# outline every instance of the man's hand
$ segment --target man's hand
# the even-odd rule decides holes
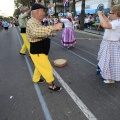
[[[55,37],[57,34],[56,33],[52,33],[52,37]]]
[[[59,24],[55,24],[52,28],[53,31],[57,30],[61,30],[62,28],[62,23],[57,23]]]

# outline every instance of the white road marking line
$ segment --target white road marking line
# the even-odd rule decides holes
[[[52,118],[47,106],[47,105],[43,97],[40,89],[38,85],[39,84],[34,83],[34,87],[36,91],[39,101],[42,107],[43,112],[46,120],[52,120]],[[24,56],[25,58],[26,63],[32,79],[33,76],[33,72],[29,62],[27,56]],[[22,45],[21,40],[17,31],[16,31],[18,39],[19,39],[20,46],[22,47]]]
[[[74,47],[76,48],[89,54],[95,57],[96,57],[98,56],[86,50],[82,49],[78,47]]]
[[[53,72],[55,76],[64,88],[73,100],[81,110],[84,114],[89,120],[97,120],[97,119],[90,111],[86,106],[79,98],[67,84],[60,76],[53,68]]]
[[[66,91],[77,105],[88,119],[91,120],[97,120],[97,119],[90,111],[86,106],[79,98],[67,84],[60,76],[53,68],[53,72],[55,76],[64,88]],[[34,84],[34,86],[38,96],[40,102],[46,118],[46,120],[52,120],[51,115],[48,115],[50,114],[49,112],[46,104],[43,97],[42,96],[39,86],[36,84]],[[32,78],[33,73],[29,62],[26,56],[24,56],[28,67],[29,71],[31,75]],[[18,38],[21,45],[22,46],[19,35],[18,34]],[[48,113],[47,112],[48,110]]]
[[[91,64],[96,67],[96,65],[90,61],[83,57],[68,49],[69,52],[73,54],[87,62]],[[57,43],[53,41],[52,40],[53,43],[65,49],[67,49]]]
[[[94,54],[90,52],[89,52],[86,50],[76,47],[74,47],[81,50],[87,53],[96,57],[98,56]],[[58,40],[60,39],[54,38]],[[62,47],[64,46],[58,45]],[[53,41],[52,40],[52,42],[53,42]]]
[[[101,38],[76,38],[78,41],[78,39],[83,40],[101,40]]]

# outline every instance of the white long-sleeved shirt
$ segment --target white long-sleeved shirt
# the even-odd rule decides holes
[[[63,18],[60,20],[63,24],[64,22],[65,27],[73,27],[73,23],[68,20],[68,19]]]

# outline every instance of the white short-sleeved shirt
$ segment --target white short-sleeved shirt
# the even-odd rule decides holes
[[[60,20],[63,24],[64,22],[65,27],[73,27],[73,23],[68,20],[68,19],[63,18]]]
[[[103,38],[104,39],[112,41],[119,41],[120,39],[120,19],[115,19],[117,20],[113,20],[109,23],[112,25],[112,29],[105,29],[105,32]]]
[[[85,18],[84,21],[84,23],[89,23],[90,19],[91,18]]]

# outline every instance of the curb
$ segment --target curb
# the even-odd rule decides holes
[[[102,35],[98,35],[95,33],[85,31],[77,30],[73,30],[76,32],[89,35],[101,38],[103,38],[103,36]]]

